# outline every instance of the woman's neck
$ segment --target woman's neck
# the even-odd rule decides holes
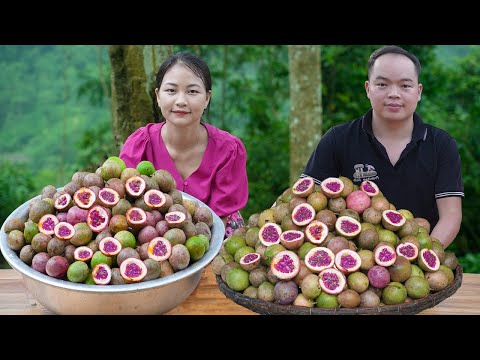
[[[202,136],[204,131],[206,131],[203,125],[199,123],[186,127],[176,127],[167,121],[162,128],[161,134],[163,141],[168,147],[172,147],[176,149],[186,148],[190,148],[196,145],[201,142]]]

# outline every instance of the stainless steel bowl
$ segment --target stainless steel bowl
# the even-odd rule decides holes
[[[67,314],[71,315],[88,314],[96,315],[161,314],[170,311],[185,300],[193,291],[199,283],[203,270],[213,259],[219,251],[223,241],[225,229],[222,221],[206,204],[188,194],[181,192],[185,198],[197,201],[200,206],[206,206],[212,211],[213,217],[212,237],[209,248],[201,259],[191,264],[185,269],[162,278],[132,284],[99,286],[75,283],[50,277],[35,270],[21,260],[15,251],[9,248],[7,244],[7,235],[4,228],[6,223],[12,218],[19,217],[27,219],[29,203],[40,196],[32,199],[23,204],[11,213],[2,226],[0,233],[0,249],[7,263],[22,275],[25,286],[35,299],[45,307],[56,314]]]

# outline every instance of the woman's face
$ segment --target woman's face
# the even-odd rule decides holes
[[[211,92],[207,92],[204,84],[201,78],[199,77],[186,66],[181,63],[177,63],[166,72],[160,87],[155,90],[159,107],[164,118],[168,121],[176,125],[183,126],[199,122],[202,115],[209,102],[210,98]]]

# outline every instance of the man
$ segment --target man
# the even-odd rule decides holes
[[[408,209],[416,217],[426,218],[431,224],[431,236],[440,240],[445,248],[454,240],[459,231],[462,218],[461,199],[464,197],[460,158],[455,140],[445,131],[424,123],[415,111],[422,94],[423,86],[419,81],[422,66],[416,56],[397,46],[385,46],[371,53],[368,63],[368,78],[365,84],[366,93],[373,107],[363,116],[350,122],[336,126],[326,132],[312,154],[301,177],[312,176],[318,184],[327,177],[344,176],[350,178],[357,185],[366,180],[371,180],[377,184],[384,195],[398,209]]]

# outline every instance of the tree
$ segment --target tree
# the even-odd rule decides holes
[[[172,52],[172,46],[150,46],[146,47],[142,45],[111,45],[109,48],[109,53],[111,68],[112,119],[115,147],[118,152],[123,142],[134,130],[153,121],[155,101],[154,89],[155,79],[155,74],[158,68],[158,64]]]
[[[301,173],[308,159],[321,137],[322,133],[322,112],[321,89],[321,51],[320,46],[316,45],[288,45],[291,111],[290,116],[290,184],[296,181]]]

